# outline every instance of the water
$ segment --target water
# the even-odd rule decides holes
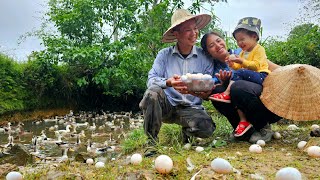
[[[32,143],[32,137],[37,136],[40,140],[42,130],[44,131],[47,138],[57,140],[57,137],[54,131],[57,130],[65,130],[67,124],[73,124],[77,123],[79,125],[87,122],[90,125],[87,127],[76,127],[76,133],[73,133],[73,128],[70,128],[71,132],[62,136],[62,141],[68,143],[70,148],[76,150],[72,152],[68,152],[68,156],[71,157],[76,153],[87,151],[87,142],[89,138],[93,143],[102,145],[103,143],[107,141],[109,146],[117,146],[119,138],[123,138],[123,135],[128,132],[132,128],[137,128],[142,125],[142,118],[139,116],[135,116],[128,113],[110,113],[101,115],[83,112],[81,114],[65,116],[66,117],[52,117],[50,121],[56,118],[56,122],[34,121],[23,122],[22,130],[20,132],[16,132],[19,123],[11,124],[12,131],[12,135],[14,138],[14,144],[19,143],[23,144],[31,152],[35,151],[35,147]],[[40,156],[51,157],[61,157],[63,153],[63,148],[59,147],[56,143],[43,143],[39,142],[37,148]],[[5,146],[8,142],[8,133],[0,133],[0,145]],[[81,142],[80,145],[76,145],[77,139],[74,135],[79,134],[83,129],[85,136],[80,138]],[[96,127],[96,131],[91,131],[90,128],[95,123]],[[51,130],[56,125],[58,128],[53,131]],[[134,126],[134,122],[139,124]]]

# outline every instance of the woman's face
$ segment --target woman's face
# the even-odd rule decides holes
[[[228,52],[226,48],[226,44],[224,40],[218,36],[214,34],[210,34],[207,39],[206,46],[207,44],[207,49],[210,55],[214,58],[219,60],[224,61],[228,54]]]

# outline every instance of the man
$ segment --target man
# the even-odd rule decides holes
[[[215,129],[215,125],[211,117],[207,114],[202,105],[202,99],[186,93],[185,87],[178,78],[182,75],[188,73],[197,73],[212,74],[213,68],[213,62],[203,52],[201,48],[195,46],[199,34],[199,30],[206,26],[211,21],[211,16],[206,14],[197,15],[193,15],[185,9],[177,9],[174,13],[171,19],[171,26],[163,35],[162,41],[166,43],[177,41],[175,45],[161,50],[158,54],[151,69],[148,74],[147,89],[142,100],[139,105],[143,112],[144,116],[144,130],[150,141],[153,144],[158,141],[158,134],[161,128],[162,122],[178,124],[182,126],[183,141],[188,142],[189,137],[193,136],[197,137],[206,138],[211,136]]]

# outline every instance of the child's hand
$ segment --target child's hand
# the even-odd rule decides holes
[[[231,55],[226,57],[225,62],[227,63],[229,67],[231,67],[235,64],[234,63],[232,60],[236,58],[236,55],[232,54]]]
[[[233,67],[234,64],[235,63],[230,60],[227,60],[225,61],[229,67]]]
[[[226,61],[229,61],[233,63],[237,63],[242,64],[243,63],[243,59],[241,58],[237,55],[231,54],[233,55],[228,56],[228,60]]]

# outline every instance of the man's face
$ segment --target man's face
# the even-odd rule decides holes
[[[198,28],[194,19],[192,19],[190,20],[185,22],[180,25],[177,31],[174,31],[174,33],[176,37],[178,42],[181,44],[188,46],[192,46],[195,44],[198,37],[199,32]]]

